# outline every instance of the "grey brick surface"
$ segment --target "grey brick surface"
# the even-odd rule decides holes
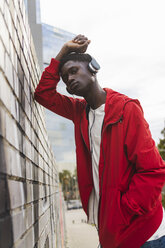
[[[35,102],[33,93],[41,74],[38,63],[32,37],[27,18],[23,0],[0,0],[0,53],[1,57],[0,62],[0,190],[0,247],[7,248],[11,247],[20,248],[31,248],[35,247],[56,248],[56,241],[60,235],[60,225],[59,218],[60,214],[59,203],[59,198],[58,171],[47,135],[44,113],[44,108]],[[57,248],[61,247],[60,240]]]
[[[5,213],[6,209],[6,180],[4,179],[0,179],[0,187],[1,193],[0,208],[0,214]]]

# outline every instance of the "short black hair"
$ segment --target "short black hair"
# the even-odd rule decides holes
[[[86,53],[70,53],[63,57],[62,58],[60,61],[59,67],[59,71],[61,71],[61,69],[66,62],[71,61],[76,61],[85,62],[89,62],[87,63],[91,62],[92,58],[91,55],[90,55]]]

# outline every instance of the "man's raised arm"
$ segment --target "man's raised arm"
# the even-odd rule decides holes
[[[86,37],[82,35],[77,35],[73,40],[69,41],[63,45],[63,46],[56,57],[52,59],[50,64],[49,66],[45,68],[44,72],[43,72],[39,83],[34,93],[34,97],[37,102],[48,109],[62,116],[71,120],[75,119],[74,118],[74,105],[75,99],[63,95],[57,92],[56,88],[59,81],[60,80],[59,69],[60,59],[61,61],[62,57],[72,52],[83,53],[86,51],[88,46],[90,42]]]

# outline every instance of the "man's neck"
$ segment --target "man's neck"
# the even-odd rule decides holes
[[[96,88],[92,90],[92,95],[91,93],[84,97],[85,99],[88,103],[92,109],[95,109],[99,107],[106,102],[106,93],[98,84],[98,88],[97,86]]]

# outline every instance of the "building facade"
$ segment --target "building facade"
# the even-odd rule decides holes
[[[73,124],[71,121],[59,116],[52,112],[46,109],[46,124],[50,141],[52,145],[52,148],[56,158],[57,163],[59,166],[59,172],[65,169],[70,170],[73,174],[76,166],[75,149]],[[51,58],[55,57],[61,48],[64,43],[72,39],[75,35],[66,31],[46,24],[42,24],[43,46],[43,54],[44,68],[48,66],[50,62]],[[64,83],[61,80],[58,85],[58,91],[63,94],[68,95],[67,91],[66,91]]]

